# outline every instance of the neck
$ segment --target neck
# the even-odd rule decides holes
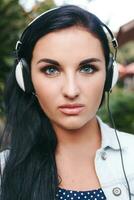
[[[66,153],[69,155],[74,154],[74,155],[79,153],[82,155],[93,156],[98,148],[100,148],[101,142],[101,136],[99,126],[96,117],[95,117],[83,127],[77,130],[66,130],[59,127],[56,127],[54,128],[56,133],[58,143],[56,151],[56,154],[65,153]]]

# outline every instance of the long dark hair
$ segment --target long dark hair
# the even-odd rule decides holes
[[[6,165],[2,176],[0,198],[2,200],[53,200],[55,197],[59,182],[59,177],[58,177],[55,159],[55,152],[57,141],[55,133],[48,118],[42,110],[35,96],[31,94],[27,94],[20,89],[16,82],[15,75],[15,66],[10,75],[7,85],[5,99],[7,117],[7,121],[1,142],[1,148],[5,148],[6,141],[10,150],[9,156],[6,160]],[[18,52],[18,58],[25,58],[30,68],[33,47],[39,38],[53,31],[55,31],[73,26],[81,26],[85,28],[95,35],[100,39],[103,48],[106,64],[107,67],[109,60],[109,47],[106,35],[101,25],[101,21],[94,15],[79,7],[72,5],[65,6],[62,6],[45,14],[44,14],[34,21],[25,31],[21,38],[22,44],[20,49]]]

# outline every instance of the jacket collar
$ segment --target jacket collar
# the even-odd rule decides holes
[[[102,139],[101,149],[102,147],[103,149],[109,147],[115,150],[120,150],[120,149],[116,135],[116,134],[114,129],[110,127],[106,124],[97,116],[97,120],[100,127],[100,128]],[[121,145],[121,149],[125,148],[124,147],[124,145]],[[117,133],[118,135],[118,130]]]

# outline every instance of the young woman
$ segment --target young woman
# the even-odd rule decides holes
[[[2,151],[0,155],[1,161],[1,185],[0,200],[7,200],[77,200],[100,200],[104,199],[113,200],[121,200],[134,199],[134,163],[131,154],[134,150],[134,137],[125,133],[117,132],[102,122],[96,115],[97,112],[103,101],[105,92],[110,92],[117,70],[114,66],[109,47],[109,43],[104,28],[108,30],[113,45],[116,49],[116,42],[110,30],[94,15],[76,6],[70,5],[57,8],[44,13],[37,18],[26,28],[16,46],[16,63],[8,82],[5,101],[7,109],[7,122],[1,144]],[[4,150],[5,145],[8,141],[8,149]]]

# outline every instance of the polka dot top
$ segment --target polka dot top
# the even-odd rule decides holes
[[[76,191],[68,190],[60,188],[59,188],[57,193],[56,196],[56,200],[106,200],[105,194],[104,193],[102,189],[91,190],[87,191]]]

